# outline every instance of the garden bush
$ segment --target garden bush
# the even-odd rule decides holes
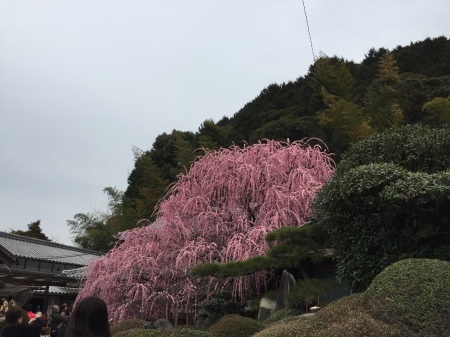
[[[128,319],[117,323],[111,326],[110,331],[111,329],[111,334],[113,335],[119,332],[128,330],[136,328],[143,328],[145,323],[147,323],[143,320],[139,319]]]
[[[362,294],[353,294],[331,303],[326,307],[322,309],[315,315],[308,317],[303,316],[291,317],[286,320],[281,320],[272,324],[264,330],[254,335],[253,337],[295,337],[299,336],[318,337],[340,337],[355,336],[378,337],[401,337],[397,329],[381,321],[374,319],[364,308],[364,300]]]
[[[211,298],[210,298],[201,302],[197,317],[198,317],[198,325],[203,328],[207,328],[211,326],[217,322],[220,318],[226,315],[235,314],[245,316],[245,308],[248,302],[241,302],[236,300],[232,298],[231,292],[225,291],[215,293]]]
[[[149,329],[135,328],[137,329],[132,329],[124,331],[119,332],[113,335],[115,337],[213,337],[213,335],[205,331],[187,328],[162,329]]]
[[[450,262],[430,259],[408,259],[397,262],[386,268],[375,278],[364,294],[368,309],[374,316],[388,323],[399,326],[405,336],[450,336],[450,288],[449,284],[450,276]]]
[[[376,134],[363,141],[354,144],[345,154],[337,166],[335,174],[329,182],[318,191],[312,207],[314,220],[328,232],[330,243],[333,248],[333,256],[337,264],[337,280],[349,286],[356,292],[364,291],[382,270],[393,263],[408,258],[418,258],[437,259],[450,261],[450,197],[450,128],[435,129],[419,125],[408,125]]]
[[[304,313],[305,312],[298,309],[289,308],[285,308],[287,309],[282,309],[276,312],[263,321],[263,323],[268,324],[290,317],[294,316],[298,316]]]
[[[259,331],[263,329],[263,325],[260,323],[250,318],[237,315],[225,315],[215,324],[208,329],[211,334],[216,337],[232,337],[236,336],[243,337],[247,337],[251,336]]]
[[[430,259],[406,259],[391,265],[378,274],[364,293],[357,293],[340,299],[331,303],[309,318],[303,316],[291,317],[277,321],[271,324],[264,330],[252,337],[292,337],[297,336],[320,337],[340,337],[355,336],[378,337],[416,337],[429,336],[450,337],[450,288],[447,283],[450,278],[450,262]]]

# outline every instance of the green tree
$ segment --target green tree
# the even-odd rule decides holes
[[[128,179],[128,187],[124,194],[122,214],[129,206],[133,209],[135,213],[134,223],[143,218],[153,220],[153,212],[154,208],[158,202],[164,195],[169,184],[168,180],[164,178],[161,169],[156,165],[152,159],[151,152],[143,152],[136,148],[134,149],[135,157],[135,166]],[[162,166],[168,168],[168,165],[164,164]]]
[[[395,58],[390,52],[386,52],[380,59],[378,66],[378,72],[375,79],[369,88],[366,99],[366,110],[371,118],[373,127],[378,131],[382,131],[389,128],[401,126],[404,122],[403,111],[399,103],[400,94],[397,88],[400,80],[399,71]]]
[[[213,120],[207,118],[201,125],[196,136],[198,143],[200,147],[205,148],[212,150],[216,150],[220,148],[220,147],[227,148],[232,145],[235,139],[239,141],[239,135],[230,124],[225,125],[221,125],[215,124]]]
[[[74,238],[75,244],[83,248],[98,251],[106,252],[112,248],[114,240],[112,236],[118,233],[109,231],[106,225],[106,215],[98,212],[96,213],[81,213],[75,214],[73,220],[68,220],[67,223]]]
[[[316,223],[310,223],[301,227],[292,227],[288,226],[280,228],[268,233],[265,238],[270,247],[264,256],[257,256],[240,261],[235,261],[224,263],[206,263],[198,265],[190,270],[190,275],[194,277],[201,277],[210,276],[227,278],[230,277],[239,277],[249,275],[259,271],[276,269],[280,270],[287,269],[297,269],[302,279],[308,280],[314,277],[314,265],[323,261],[327,256],[330,257],[330,252],[328,248],[328,244],[327,233],[320,228]]]
[[[313,206],[313,213],[317,222],[327,230],[333,247],[338,268],[338,277],[357,291],[365,289],[376,275],[387,266],[399,260],[412,257],[450,259],[450,129],[436,129],[419,125],[412,125],[389,130],[372,136],[354,145],[344,155],[337,167],[335,175],[318,193]]]
[[[406,72],[418,74],[428,77],[438,77],[450,73],[450,39],[444,36],[441,36],[436,38],[426,38],[425,40],[416,42],[406,46],[398,46],[392,51],[398,63],[401,73],[406,73]]]
[[[324,109],[323,92],[323,88],[332,95],[343,99],[347,101],[356,101],[356,81],[346,64],[345,61],[336,57],[330,58],[325,55],[321,55],[310,68],[308,76],[309,82],[308,82],[313,91],[310,104],[314,105],[316,112]]]
[[[300,140],[306,138],[319,138],[323,140],[326,138],[323,128],[319,125],[319,120],[317,116],[300,116],[286,112],[286,114],[275,120],[270,121],[254,131],[249,138],[252,143],[262,139],[267,139],[283,141],[287,139],[291,141]],[[298,107],[293,107],[292,110]]]
[[[401,74],[399,83],[396,86],[400,97],[399,102],[403,110],[405,121],[405,123],[415,123],[422,122],[422,120],[425,116],[423,109],[423,105],[437,97],[442,97],[444,98],[450,95],[450,75],[428,78],[423,75],[410,74]]]
[[[176,156],[177,151],[176,146],[176,138],[171,134],[164,133],[157,136],[152,146],[152,148],[149,152],[152,162],[158,167],[163,178],[169,181],[175,181],[176,174],[180,172],[175,173],[173,168],[178,168],[178,162]]]
[[[396,84],[399,79],[399,68],[396,61],[394,57],[390,52],[386,52],[380,59],[378,66],[378,73],[376,76],[379,82],[383,84],[392,85]]]
[[[75,244],[83,248],[98,251],[106,252],[113,248],[115,243],[114,237],[119,233],[132,228],[136,227],[139,219],[133,205],[130,204],[129,200],[124,195],[124,193],[119,191],[116,188],[108,187],[103,190],[108,196],[108,211],[96,211],[88,213],[81,213],[75,214],[73,220],[67,220],[67,224],[74,239]]]
[[[195,150],[198,148],[195,136],[192,132],[184,132],[173,130],[171,134],[163,133],[156,138],[149,153],[152,161],[160,171],[161,177],[171,183],[177,181],[177,175],[185,171],[185,165],[189,166],[190,162],[193,161],[196,155]]]
[[[124,194],[127,205],[123,207],[132,207],[136,214],[135,224],[140,219],[147,219],[154,220],[153,211],[157,203],[164,197],[167,187],[177,179],[178,174],[185,172],[190,166],[196,155],[197,144],[195,136],[192,132],[184,132],[173,130],[171,134],[163,133],[157,137],[150,151],[143,151],[134,147],[135,166],[128,178],[128,186]]]
[[[296,286],[289,295],[288,299],[290,308],[302,308],[306,305],[306,312],[308,311],[307,307],[336,286],[335,281],[315,279],[315,273],[319,264],[328,259],[330,261],[332,257],[332,251],[329,247],[328,234],[316,222],[311,222],[299,227],[283,227],[268,233],[265,238],[270,247],[264,256],[257,256],[241,261],[236,261],[225,263],[206,263],[198,265],[190,270],[191,277],[220,277],[225,278],[246,276],[262,270],[275,270],[279,276],[282,270],[286,269],[299,276]],[[268,289],[277,286],[278,278],[267,280]]]
[[[82,248],[105,252],[112,248],[109,243],[112,242],[112,234],[106,231],[106,215],[98,211],[94,213],[78,213],[74,215],[73,220],[67,220],[66,223],[73,238],[74,244]]]
[[[369,124],[369,118],[365,113],[363,108],[358,106],[352,102],[331,94],[324,88],[322,88],[323,99],[328,108],[318,113],[319,123],[322,126],[329,132],[328,143],[338,154],[348,148],[349,145],[366,138],[373,133],[373,129]]]
[[[40,226],[40,220],[31,223],[27,225],[28,229],[28,230],[24,231],[20,230],[11,230],[11,234],[21,235],[22,236],[34,238],[48,241],[52,241],[42,232],[42,230]]]
[[[422,120],[424,123],[436,126],[450,126],[450,96],[446,99],[447,98],[438,97],[424,104],[422,110],[425,115]]]
[[[366,95],[367,89],[370,85],[376,78],[378,71],[378,64],[381,57],[388,51],[384,48],[380,48],[378,49],[372,48],[367,52],[363,61],[359,64],[350,64],[348,65],[357,82],[356,86],[356,90],[358,94],[358,97],[362,98]],[[362,99],[359,103],[365,103]]]

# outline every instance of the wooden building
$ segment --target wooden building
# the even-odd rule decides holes
[[[82,270],[94,260],[100,257],[101,253],[42,240],[6,233],[0,231],[0,287],[0,296],[7,298],[12,296],[19,306],[31,302],[35,306],[39,305],[41,310],[55,304],[59,305],[66,303],[70,306],[73,302],[78,292],[79,284],[75,273],[70,271]]]

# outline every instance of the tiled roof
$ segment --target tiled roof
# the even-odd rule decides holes
[[[84,266],[101,256],[101,253],[89,250],[73,247],[51,242],[12,234],[0,232],[0,250],[14,258],[22,258],[66,264]]]
[[[79,288],[62,287],[54,286],[49,286],[49,291],[47,292],[51,295],[54,295],[58,294],[63,295],[68,295],[70,294],[77,295],[79,291]],[[45,294],[45,289],[41,289],[37,290],[34,290],[34,293],[43,294]]]
[[[66,277],[76,279],[80,279],[86,275],[87,269],[89,267],[79,267],[81,268],[77,268],[65,270],[62,271],[62,275]]]

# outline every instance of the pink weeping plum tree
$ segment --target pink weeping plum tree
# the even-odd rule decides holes
[[[178,312],[196,304],[207,297],[210,292],[227,284],[231,285],[236,298],[245,298],[251,287],[258,289],[264,286],[267,275],[264,271],[248,277],[224,280],[213,278],[190,279],[187,270],[200,263],[237,261],[258,255],[264,255],[268,247],[264,240],[266,233],[283,226],[300,226],[309,220],[311,215],[310,205],[318,189],[329,180],[334,171],[334,162],[329,154],[319,145],[312,146],[308,141],[298,141],[285,143],[267,140],[257,144],[241,148],[236,146],[216,151],[207,151],[194,162],[187,173],[179,176],[178,181],[169,188],[166,196],[156,207],[157,220],[153,224],[128,231],[123,234],[124,241],[107,254],[90,265],[78,299],[88,295],[98,295],[106,301],[110,312],[116,321],[132,317],[151,319],[166,317],[169,311]]]

